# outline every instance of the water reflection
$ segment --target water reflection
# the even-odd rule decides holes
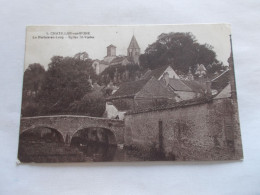
[[[115,139],[109,131],[101,129],[82,130],[75,134],[71,141],[71,145],[66,145],[63,140],[62,136],[54,130],[45,128],[39,128],[28,131],[20,136],[19,145],[18,157],[21,162],[85,162],[92,161],[96,162],[115,161],[135,161],[142,160],[130,154],[127,150],[118,148],[114,143]]]
[[[112,145],[96,144],[90,144],[82,146],[70,146],[60,143],[54,143],[38,141],[20,141],[19,148],[18,157],[21,162],[41,162],[39,163],[48,162],[103,162],[114,161],[118,162],[127,161],[140,161],[141,159],[130,153],[132,152],[125,149],[121,149],[116,146]]]
[[[80,151],[82,151],[85,155],[87,159],[89,158],[94,161],[113,161],[117,148],[118,150],[117,146],[111,145],[101,144],[95,143],[91,143],[89,144],[84,146],[80,146],[78,147]]]

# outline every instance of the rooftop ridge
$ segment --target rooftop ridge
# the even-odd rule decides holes
[[[213,82],[224,74],[230,70],[228,69],[226,70],[222,73],[210,81]]]
[[[127,112],[126,115],[136,114],[141,113],[157,111],[169,109],[172,109],[182,107],[194,105],[206,103],[213,101],[213,96],[208,97],[200,98],[190,100],[186,100],[184,101],[178,102],[168,105],[158,107],[154,107],[145,109],[143,109],[132,111]]]

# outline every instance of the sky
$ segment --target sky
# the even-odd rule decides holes
[[[229,24],[195,24],[191,25],[149,25],[127,26],[31,26],[27,27],[26,40],[25,65],[25,70],[31,63],[40,63],[47,69],[50,59],[54,56],[68,56],[72,57],[79,52],[88,52],[90,59],[103,59],[106,55],[106,47],[112,44],[116,46],[116,55],[126,55],[129,44],[133,35],[134,35],[141,49],[141,53],[143,53],[150,43],[151,44],[156,41],[158,36],[162,33],[177,32],[189,32],[193,33],[200,44],[210,44],[217,55],[217,59],[227,65],[227,60],[230,55],[230,45],[229,36],[231,33]]]

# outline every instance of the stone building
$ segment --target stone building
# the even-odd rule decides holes
[[[177,74],[173,69],[171,66],[167,65],[165,66],[163,66],[159,68],[152,70],[148,70],[143,74],[142,78],[145,79],[153,77],[157,79],[157,80],[161,80],[165,74],[166,73],[168,73],[169,78],[171,78],[180,79],[180,78]]]
[[[158,68],[154,70],[149,70],[145,72],[142,78],[149,78],[153,77],[160,81],[175,93],[179,97],[179,101],[192,99],[200,97],[205,93],[206,87],[200,83],[194,80],[189,80],[181,79],[178,74],[174,71],[172,67],[168,65]]]
[[[166,83],[169,87],[172,90],[178,95],[181,100],[187,100],[196,98],[196,93],[192,88],[187,86],[184,82],[179,79],[169,78],[167,83]]]
[[[237,99],[235,81],[232,51],[229,60],[229,70],[227,70],[207,84],[211,84],[212,93],[206,93],[207,97],[183,101],[175,103],[158,108],[142,109],[129,112],[125,115],[125,144],[144,152],[148,153],[155,149],[166,156],[167,159],[176,160],[239,160],[243,158],[243,154],[241,137],[239,121]],[[207,89],[209,92],[209,85]]]
[[[127,51],[127,57],[131,60],[129,61],[133,61],[134,63],[139,65],[139,61],[140,53],[140,51],[141,53],[140,48],[138,44],[134,35],[133,36],[130,43],[128,48]]]
[[[119,117],[119,115],[121,120],[127,111],[131,111],[143,108],[147,108],[156,107],[186,100],[194,99],[200,97],[204,94],[206,89],[201,86],[198,81],[181,80],[180,78],[172,68],[171,66],[164,66],[154,70],[150,70],[146,71],[139,81],[122,83],[114,94],[107,99],[106,106],[106,117],[111,118]]]
[[[116,46],[115,46],[111,44],[111,46],[110,44],[107,48],[107,57],[115,57],[116,55]]]
[[[111,101],[107,101],[109,102],[106,102],[106,109],[104,115],[105,118],[116,119],[123,120],[124,118],[125,113],[127,112],[129,108],[128,108],[127,104],[122,104],[122,103],[118,101],[114,101],[113,104]]]
[[[108,67],[109,67],[109,63],[105,62],[104,60],[100,60],[96,59],[92,64],[92,66],[95,71],[97,75],[101,73]]]
[[[153,147],[165,154],[166,158],[177,160],[215,160],[240,159],[243,157],[242,152],[242,146],[238,121],[238,118],[233,119],[234,110],[231,98],[223,98],[221,99],[207,100],[194,100],[179,102],[173,105],[162,108],[157,108],[145,110],[139,110],[134,112],[130,112],[125,115],[125,123],[126,127],[125,132],[125,144],[143,151],[149,152]]]
[[[178,98],[174,92],[160,82],[156,78],[152,77],[153,78],[149,78],[131,82],[122,83],[117,91],[111,96],[107,100],[107,105],[115,105],[113,108],[110,106],[111,109],[106,110],[108,116],[113,115],[112,112],[116,111],[114,108],[117,108],[117,110],[123,112],[144,108],[155,107],[159,106],[178,101]],[[109,108],[109,106],[106,107]]]
[[[140,48],[136,40],[135,36],[133,36],[130,42],[129,46],[127,50],[127,54],[126,56],[122,55],[117,56],[116,51],[116,46],[112,45],[112,44],[107,47],[107,55],[101,60],[95,59],[92,65],[97,75],[103,72],[104,70],[110,66],[114,66],[117,65],[121,66],[125,66],[129,64],[135,64],[139,65],[139,59],[141,52]]]
[[[144,151],[148,151],[152,148],[155,148],[164,154],[168,159],[181,160],[229,160],[231,159],[238,160],[243,158],[242,144],[239,123],[236,95],[232,95],[232,72],[229,69],[210,81],[212,94],[206,92],[206,96],[199,99],[192,99],[175,103],[158,108],[142,109],[129,112],[125,115],[125,122],[126,126],[125,135],[125,144]],[[190,84],[195,82],[187,82]]]

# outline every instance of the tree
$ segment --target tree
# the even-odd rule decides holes
[[[216,54],[213,50],[213,47],[208,44],[202,44],[202,45],[198,43],[195,37],[192,33],[176,33],[172,32],[167,34],[165,32],[158,37],[157,41],[148,46],[144,53],[140,57],[140,65],[144,68],[154,69],[160,67],[164,65],[171,65],[173,68],[181,73],[187,74],[190,67],[194,74],[197,64],[202,64],[207,68],[205,69],[209,69],[212,67],[210,65],[214,63],[218,65],[219,63],[216,58]]]
[[[41,89],[42,84],[44,80],[45,75],[45,71],[44,67],[40,64],[36,63],[32,64],[30,64],[24,73],[23,89],[22,108],[22,116],[32,116],[37,115],[38,111],[39,111],[38,106],[36,102],[36,97]]]
[[[81,60],[85,60],[89,59],[89,56],[87,52],[80,52],[76,54],[75,53],[74,58],[77,59]]]
[[[91,85],[89,81],[89,77],[96,77],[94,70],[91,66],[92,60],[88,59],[84,61],[83,60],[67,57],[54,56],[51,60],[49,67],[46,73],[44,82],[43,82],[41,90],[38,97],[39,105],[42,106],[41,110],[41,114],[49,114],[62,113],[66,112],[68,107],[71,103],[79,100],[87,93],[91,90]]]
[[[27,69],[26,69],[24,73],[23,90],[31,93],[35,93],[37,94],[41,86],[45,75],[45,71],[44,67],[41,64],[37,63],[33,63],[35,64],[30,64]]]
[[[88,93],[80,100],[74,102],[69,105],[68,111],[71,113],[72,113],[91,116],[96,117],[102,117],[103,114],[105,110],[105,99],[103,93],[100,91],[92,91]]]
[[[135,77],[140,77],[140,68],[138,65],[134,64],[129,64],[125,66],[119,65],[110,66],[104,70],[101,74],[99,78],[99,83],[103,84],[107,84],[111,81],[114,81],[115,83],[120,84],[121,82],[132,81],[133,81],[137,78]],[[115,81],[115,77],[117,77],[116,79],[116,83]]]

